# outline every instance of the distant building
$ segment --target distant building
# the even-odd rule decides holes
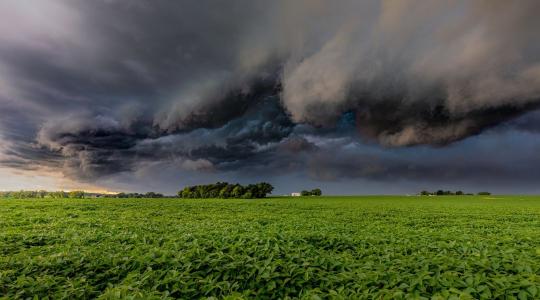
[[[301,196],[301,193],[298,192],[294,192],[290,194],[292,195],[290,196],[297,197]]]

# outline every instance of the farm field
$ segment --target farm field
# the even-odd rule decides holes
[[[196,299],[209,297],[235,299],[245,298],[366,299],[540,299],[540,196],[451,196],[429,197],[366,196],[361,197],[272,198],[261,200],[133,199],[0,200],[0,298],[17,299],[44,297],[73,299],[100,297],[104,299],[129,298],[135,299],[164,298]]]

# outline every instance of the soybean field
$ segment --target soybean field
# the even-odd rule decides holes
[[[50,199],[0,200],[0,299],[88,299],[92,298],[109,299],[360,299],[540,299],[540,196],[442,196],[436,197],[364,196],[360,197],[280,197],[258,200],[176,199]]]

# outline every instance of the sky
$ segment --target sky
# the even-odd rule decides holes
[[[390,0],[377,1],[269,0],[194,1],[102,0],[0,0],[0,190],[27,189],[156,192],[172,194],[184,186],[222,181],[246,183],[257,181],[271,182],[277,195],[319,187],[327,194],[402,194],[441,189],[530,194],[540,193],[540,20],[540,2],[535,0],[511,1],[498,0],[452,1]]]

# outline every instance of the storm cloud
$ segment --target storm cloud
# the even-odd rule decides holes
[[[357,177],[375,181],[426,180],[435,177],[450,181],[468,178],[481,182],[496,178],[518,178],[532,183],[532,168],[507,166],[499,160],[516,162],[512,157],[494,157],[480,164],[478,157],[486,154],[482,147],[473,147],[467,160],[462,157],[468,138],[513,133],[538,134],[537,110],[540,104],[540,41],[538,37],[540,3],[536,1],[418,1],[414,0],[386,1],[207,1],[36,1],[0,0],[0,163],[5,167],[24,170],[55,170],[68,177],[84,181],[138,172],[152,165],[166,163],[181,171],[236,176],[259,173],[278,176],[284,172],[300,174],[314,180],[333,181]],[[428,149],[428,157],[416,157],[417,149]]]

